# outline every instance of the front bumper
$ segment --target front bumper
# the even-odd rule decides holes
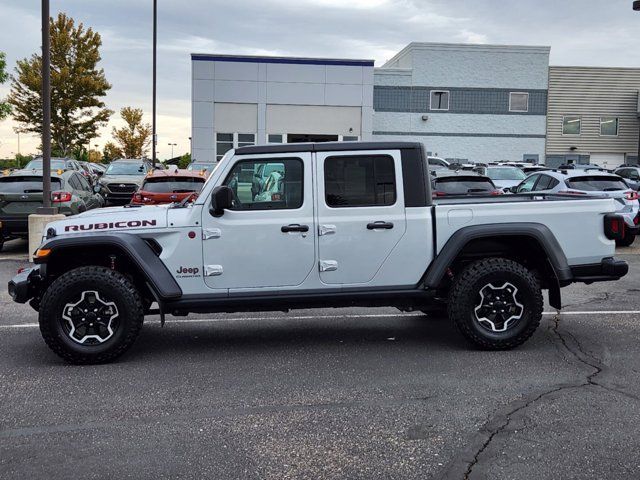
[[[603,259],[600,263],[583,265],[571,266],[571,270],[573,277],[573,282],[590,283],[604,281],[614,281],[619,279],[628,273],[629,267],[626,261],[617,259],[614,257],[609,257]]]
[[[8,283],[8,293],[16,303],[25,303],[35,296],[37,296],[40,290],[40,284],[42,281],[41,270],[41,266],[37,266],[25,269],[12,278]]]

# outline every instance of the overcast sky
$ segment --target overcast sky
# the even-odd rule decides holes
[[[176,154],[188,151],[190,131],[190,52],[306,56],[375,59],[377,67],[411,41],[457,42],[551,46],[551,64],[640,67],[640,12],[632,12],[632,0],[218,0],[158,0],[158,129],[160,158],[170,156],[169,142],[177,143]],[[51,16],[62,11],[102,34],[102,66],[112,87],[105,101],[114,112],[127,105],[142,108],[149,123],[151,107],[151,0],[51,0]],[[0,50],[6,52],[8,67],[12,73],[17,59],[27,57],[40,48],[40,0],[0,0]],[[0,122],[0,158],[18,151],[17,136],[10,121]],[[35,152],[39,140],[21,135],[21,153]],[[118,114],[95,142],[101,146],[110,139],[110,126],[118,123]],[[0,97],[6,96],[9,87],[0,85]]]

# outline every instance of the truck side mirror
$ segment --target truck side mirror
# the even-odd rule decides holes
[[[221,186],[214,187],[212,194],[210,212],[213,216],[218,217],[222,216],[224,214],[224,210],[232,207],[233,201],[233,192],[231,188],[225,185]]]

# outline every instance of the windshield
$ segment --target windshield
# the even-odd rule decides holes
[[[38,193],[43,191],[43,182],[42,177],[32,176],[16,176],[14,177],[6,177],[0,178],[0,193]],[[52,178],[51,181],[51,190],[59,190],[61,187],[60,179]]]
[[[629,188],[623,180],[607,176],[586,176],[582,177],[577,177],[571,178],[566,181],[567,186],[573,189],[587,191],[605,191],[628,190]]]
[[[193,163],[195,164],[191,164],[186,168],[190,171],[198,171],[203,170],[208,171],[212,169],[213,165],[214,164],[208,163],[210,164],[204,163]]]
[[[25,169],[30,170],[43,170],[43,159],[34,159],[28,163],[25,167]],[[57,159],[51,159],[50,165],[52,170],[57,169],[66,169],[66,161]]]
[[[199,192],[204,184],[204,179],[195,177],[167,177],[165,178],[150,178],[146,180],[142,188],[142,191],[156,193],[174,193]]]
[[[105,173],[107,175],[139,175],[141,176],[146,174],[147,170],[143,163],[129,162],[115,162],[110,164]]]
[[[449,178],[440,178],[435,181],[435,193],[442,193],[454,195],[464,195],[468,193],[477,193],[490,192],[496,189],[490,181],[481,177],[474,178],[472,177],[451,177]]]
[[[519,181],[527,178],[524,172],[518,168],[494,167],[488,167],[487,170],[486,175],[493,180],[510,180]]]

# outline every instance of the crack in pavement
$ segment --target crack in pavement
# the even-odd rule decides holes
[[[508,427],[514,416],[546,397],[565,390],[595,386],[640,401],[639,397],[596,380],[607,368],[598,358],[587,352],[574,335],[568,332],[563,333],[559,330],[560,324],[560,314],[556,314],[553,318],[550,330],[559,341],[563,348],[574,357],[578,363],[592,370],[583,380],[572,383],[556,385],[544,391],[529,395],[523,399],[511,403],[495,414],[471,439],[468,446],[451,461],[440,478],[447,479],[469,479],[474,469],[480,462],[480,457],[496,437]]]

